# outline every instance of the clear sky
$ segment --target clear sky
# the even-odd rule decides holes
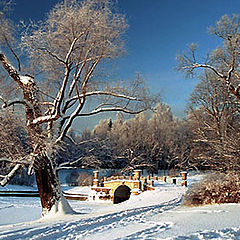
[[[182,116],[187,100],[197,81],[196,79],[185,80],[183,74],[173,71],[176,64],[175,58],[177,54],[186,48],[186,45],[193,42],[198,44],[200,49],[199,54],[203,56],[207,51],[211,51],[219,44],[218,39],[208,34],[207,27],[214,25],[219,18],[225,14],[240,14],[240,0],[118,0],[117,6],[120,12],[125,14],[129,25],[129,28],[126,35],[126,44],[127,54],[117,61],[117,67],[116,71],[120,78],[126,79],[133,78],[137,71],[141,73],[148,83],[153,92],[161,92],[163,101],[170,105],[174,113],[178,116]],[[46,16],[46,13],[59,1],[55,0],[15,0],[16,4],[14,14],[15,20],[24,19],[32,19],[39,20]]]

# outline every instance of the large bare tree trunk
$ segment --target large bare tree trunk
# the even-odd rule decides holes
[[[48,212],[52,209],[53,205],[61,199],[61,192],[60,185],[57,174],[52,165],[51,159],[45,154],[43,153],[36,157],[36,158],[34,162],[34,168],[38,189],[40,196],[42,208],[42,215],[46,214]]]

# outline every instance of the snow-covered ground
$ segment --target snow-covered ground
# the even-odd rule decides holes
[[[0,239],[89,239],[93,240],[120,239],[184,239],[240,239],[240,205],[236,204],[228,204],[198,207],[184,207],[181,205],[182,197],[186,190],[184,187],[158,182],[157,186],[155,191],[149,191],[137,196],[132,196],[128,201],[115,205],[109,202],[93,202],[69,201],[71,205],[78,214],[72,215],[59,215],[54,218],[40,219],[40,200],[36,198],[0,198]],[[90,188],[75,188],[70,191],[87,193]],[[16,186],[9,186],[10,189],[16,189]],[[191,181],[195,181],[199,178],[194,177]]]

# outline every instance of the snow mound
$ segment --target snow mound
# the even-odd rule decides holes
[[[53,206],[49,212],[42,217],[42,219],[47,220],[54,220],[63,218],[67,215],[75,214],[76,213],[71,207],[66,199],[62,196]]]

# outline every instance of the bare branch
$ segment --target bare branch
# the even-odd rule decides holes
[[[93,112],[86,113],[82,113],[77,115],[78,117],[89,116],[104,112],[122,112],[135,115],[136,114],[138,114],[142,112],[146,111],[146,109],[142,109],[140,110],[134,111],[120,107],[113,107],[111,108],[102,108],[91,111]],[[68,118],[70,117],[66,117],[64,118]]]
[[[21,168],[21,164],[16,164],[12,170],[6,175],[5,175],[1,181],[0,180],[0,185],[3,187],[14,177],[17,171]]]
[[[21,71],[21,65],[20,60],[13,48],[11,46],[8,40],[4,34],[4,38],[8,47],[16,59],[18,63],[18,71]]]
[[[0,162],[7,162],[17,164],[22,164],[20,165],[26,164],[30,163],[29,162],[26,157],[19,158],[15,159],[6,158],[2,157],[4,158],[0,158]]]
[[[70,72],[69,68],[67,66],[65,69],[65,74],[62,85],[58,93],[56,100],[54,101],[52,110],[50,114],[46,116],[41,116],[36,118],[31,122],[28,123],[28,125],[35,125],[48,122],[51,121],[56,121],[60,116],[60,110],[61,104],[64,98],[64,95],[68,80]]]
[[[76,109],[69,117],[69,118],[64,118],[63,121],[66,121],[64,120],[68,119],[68,122],[66,124],[64,128],[60,134],[61,135],[57,138],[56,143],[58,143],[63,140],[63,139],[66,135],[74,120],[78,115],[80,111],[81,111],[83,107],[85,102],[85,99],[84,96],[81,100],[81,104],[80,102]]]
[[[204,64],[195,63],[195,64],[188,66],[183,67],[183,69],[189,69],[204,68],[209,69],[213,71],[217,76],[221,78],[225,78],[225,76],[218,71],[214,67],[210,65]]]
[[[2,97],[0,95],[0,100],[3,102],[3,106],[6,106],[7,105],[7,101]]]
[[[74,46],[78,39],[79,38],[74,38],[74,39],[71,44],[70,48],[66,56],[65,60],[65,64],[68,65],[69,59],[71,55],[71,54],[73,51]]]
[[[103,91],[90,91],[92,92],[87,92],[84,94],[85,97],[96,96],[102,96],[100,95],[108,96],[112,96],[114,97],[126,99],[134,101],[142,101],[144,100],[137,98],[139,97],[134,97],[122,94],[116,93],[117,92]],[[70,102],[74,101],[78,99],[78,97],[79,96],[75,96],[73,97],[66,101],[65,107],[66,106],[70,104]],[[81,95],[79,95],[80,98],[84,97],[82,93]]]
[[[80,162],[82,161],[83,157],[79,157],[81,158],[76,159],[78,160],[65,162],[61,164],[57,167],[57,171],[65,169],[69,169],[76,168],[73,166],[75,166]]]
[[[91,50],[91,47],[89,50],[88,48],[85,54],[84,61],[81,62],[81,61],[76,64],[75,69],[74,79],[73,79],[72,83],[69,88],[69,98],[72,95],[73,89],[79,79],[84,68],[87,62],[86,59],[88,55]],[[80,54],[80,58],[81,60],[82,56],[84,48],[82,48]],[[89,33],[90,32],[88,32],[85,37],[85,41],[87,40]],[[80,69],[79,67],[80,65]]]
[[[20,76],[16,69],[9,63],[6,57],[3,53],[0,53],[0,60],[3,66],[8,73],[11,78],[16,82],[17,82],[20,87],[23,87],[23,84],[20,78]]]
[[[2,108],[5,108],[16,105],[17,104],[23,105],[28,107],[29,109],[33,109],[33,106],[28,102],[24,100],[16,100],[9,103],[5,102],[4,101],[4,106],[3,104]]]
[[[46,52],[51,56],[58,60],[60,62],[64,64],[67,63],[65,61],[55,54],[50,51],[50,50],[45,47],[41,47],[43,48],[38,48],[38,49]]]

